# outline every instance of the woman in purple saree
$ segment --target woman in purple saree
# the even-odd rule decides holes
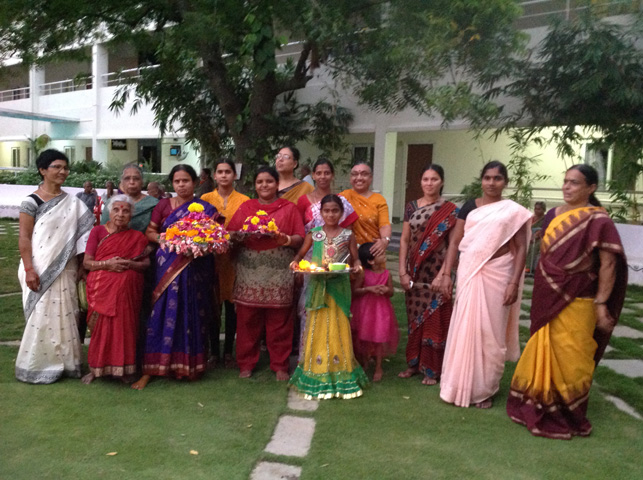
[[[155,287],[152,296],[152,311],[147,324],[142,378],[131,387],[140,390],[145,388],[152,376],[170,376],[195,380],[205,371],[207,362],[207,322],[213,320],[214,276],[214,259],[212,255],[196,258],[159,249],[156,253]],[[163,232],[172,224],[189,214],[188,208],[191,203],[198,203],[204,207],[203,212],[210,216],[217,216],[217,209],[207,202],[194,198],[194,189],[198,176],[189,165],[176,165],[169,176],[178,197],[162,199],[154,209],[150,225],[145,233],[150,241],[158,242],[158,233]]]

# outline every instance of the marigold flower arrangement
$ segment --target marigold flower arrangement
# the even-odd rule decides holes
[[[249,216],[244,220],[241,231],[245,233],[254,234],[252,233],[261,234],[278,234],[279,232],[277,225],[274,218],[270,218],[265,210],[258,210],[255,215]]]
[[[165,232],[160,234],[159,245],[165,250],[196,257],[205,255],[213,252],[218,253],[224,253],[228,250],[230,242],[230,236],[226,230],[209,216],[203,212],[204,208],[201,204],[195,202],[188,206],[189,214],[176,222],[170,225]]]

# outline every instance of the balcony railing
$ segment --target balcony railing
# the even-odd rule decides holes
[[[643,7],[643,2],[640,0],[525,0],[518,2],[523,10],[523,14],[517,22],[517,27],[523,29],[540,27],[549,25],[552,18],[558,18],[568,20],[576,18],[584,11],[591,8],[598,15],[603,17],[628,14],[640,11]]]
[[[87,76],[79,79],[68,79],[60,81],[46,83],[39,85],[39,91],[41,95],[50,95],[85,90],[93,89],[93,76]]]
[[[157,68],[157,65],[153,65],[147,66],[123,70],[116,72],[112,72],[102,75],[102,82],[101,86],[105,86],[108,87],[113,86],[117,86],[128,83],[132,80],[138,79],[141,75],[141,72],[147,69]]]
[[[8,90],[0,91],[0,102],[5,102],[15,100],[26,99],[30,98],[30,87],[23,87],[19,88],[13,89]]]

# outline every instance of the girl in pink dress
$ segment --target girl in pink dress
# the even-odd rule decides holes
[[[391,355],[396,352],[399,336],[397,320],[390,299],[394,291],[390,272],[384,267],[386,260],[384,253],[374,257],[370,250],[374,243],[366,243],[359,246],[358,253],[365,271],[358,277],[353,285],[353,299],[351,309],[352,317],[351,326],[355,353],[365,369],[373,355],[376,363],[373,382],[381,381],[383,375],[382,364],[382,358],[386,355]]]

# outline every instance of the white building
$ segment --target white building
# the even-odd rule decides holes
[[[147,161],[153,171],[168,172],[176,163],[189,163],[199,169],[199,157],[194,148],[187,146],[180,132],[162,138],[153,124],[153,112],[146,105],[135,115],[130,115],[128,105],[119,115],[112,112],[109,107],[117,87],[118,71],[135,76],[142,63],[135,51],[125,46],[116,47],[97,44],[90,47],[91,62],[69,62],[28,70],[18,62],[7,67],[12,75],[0,85],[0,168],[25,167],[32,163],[29,140],[46,133],[52,139],[48,147],[64,151],[72,161],[91,160],[118,165],[130,162]],[[375,114],[358,106],[355,98],[345,93],[341,98],[342,106],[350,108],[355,117],[348,138],[356,158],[372,159],[374,166],[374,189],[383,193],[389,203],[392,217],[401,219],[406,201],[420,196],[419,179],[422,168],[430,162],[442,164],[446,173],[445,194],[454,196],[477,176],[483,164],[492,159],[507,160],[510,154],[508,138],[476,140],[465,124],[450,125],[448,129],[442,128],[442,119],[423,117],[410,110],[391,115]],[[518,23],[531,37],[534,45],[544,36],[546,24],[550,15],[573,16],[580,7],[570,0],[521,0],[525,13]],[[561,201],[559,191],[564,171],[571,163],[560,158],[553,147],[544,149],[534,146],[524,153],[542,160],[537,169],[551,177],[534,187],[534,200],[545,200],[551,205]],[[302,103],[317,101],[325,96],[331,79],[322,71],[297,95]],[[576,161],[595,161],[607,180],[611,175],[611,152],[597,152],[580,145]],[[306,145],[301,145],[303,158],[316,158],[319,152]],[[341,189],[347,186],[347,178],[339,176],[336,188]],[[598,194],[604,201],[607,194]],[[297,54],[285,52],[284,56]]]

